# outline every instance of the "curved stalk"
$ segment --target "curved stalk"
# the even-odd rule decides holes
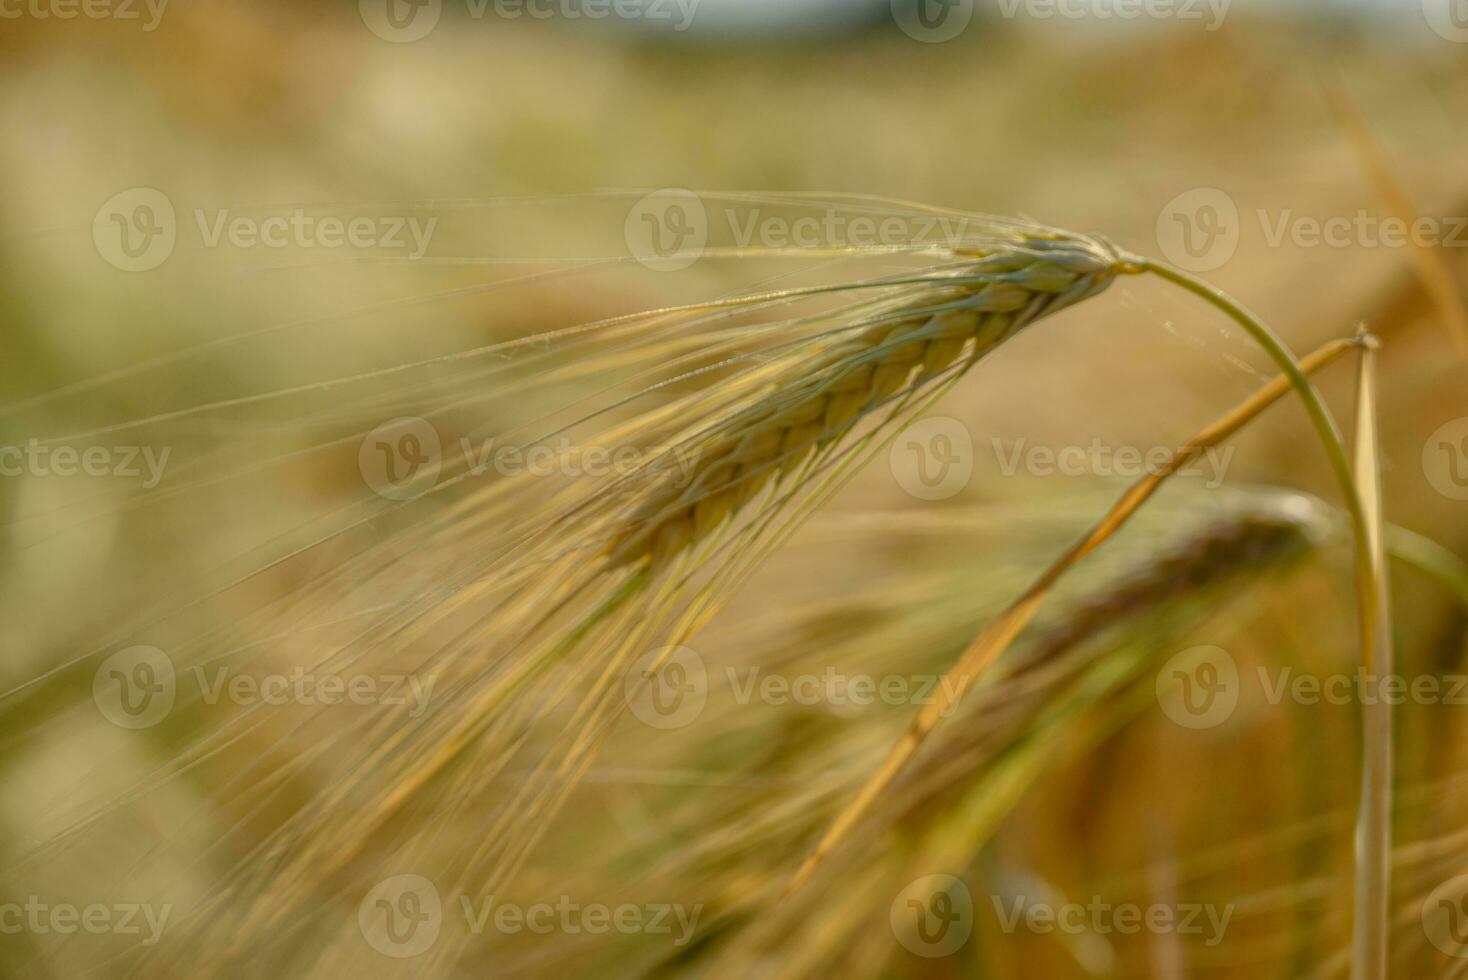
[[[1375,338],[1363,337],[1362,379],[1358,388],[1357,469],[1353,465],[1340,432],[1317,389],[1308,379],[1290,350],[1261,320],[1221,290],[1180,269],[1154,260],[1127,256],[1127,273],[1153,273],[1210,303],[1245,329],[1294,385],[1321,440],[1350,516],[1355,557],[1358,622],[1364,675],[1371,678],[1378,665],[1390,670],[1391,656],[1386,584],[1380,556],[1382,519],[1375,468],[1374,387],[1370,382]],[[1389,706],[1363,704],[1363,761],[1356,836],[1352,980],[1377,980],[1385,975],[1389,942],[1386,929],[1389,902],[1391,839],[1391,718]],[[1368,480],[1369,502],[1361,488]]]
[[[1226,314],[1245,330],[1266,353],[1295,388],[1321,441],[1334,475],[1340,487],[1356,539],[1358,569],[1370,569],[1370,555],[1366,546],[1367,526],[1365,507],[1358,489],[1343,436],[1318,390],[1301,369],[1298,360],[1281,339],[1256,316],[1223,291],[1201,279],[1173,266],[1147,258],[1127,257],[1127,272],[1153,274],[1185,289]]]

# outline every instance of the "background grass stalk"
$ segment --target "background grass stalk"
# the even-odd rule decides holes
[[[1339,119],[1355,148],[1362,167],[1367,173],[1387,213],[1409,227],[1415,227],[1420,215],[1395,175],[1387,152],[1362,111],[1342,87],[1337,85],[1327,90]],[[1414,240],[1408,243],[1407,252],[1415,274],[1441,316],[1459,355],[1468,361],[1468,313],[1452,271],[1437,250]]]
[[[1363,736],[1362,781],[1355,839],[1357,873],[1352,965],[1354,980],[1386,977],[1391,869],[1393,751],[1393,713],[1391,704],[1380,696],[1363,699]],[[1372,562],[1374,589],[1373,648],[1376,677],[1387,677],[1394,669],[1384,520],[1381,507],[1374,343],[1365,343],[1359,362],[1354,454],[1357,485],[1364,503],[1367,531],[1366,542]]]

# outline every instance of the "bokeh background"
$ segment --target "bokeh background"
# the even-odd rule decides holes
[[[247,851],[154,853],[186,813],[244,821],[252,800],[230,798],[208,759],[87,840],[52,836],[134,787],[210,720],[191,716],[144,737],[98,720],[88,692],[99,652],[207,633],[324,575],[336,553],[273,565],[369,494],[349,434],[470,390],[471,369],[450,361],[377,386],[311,386],[568,325],[746,288],[759,276],[798,276],[824,259],[789,250],[775,267],[709,259],[661,272],[628,259],[628,215],[647,191],[690,188],[711,215],[779,212],[781,193],[859,195],[1036,219],[1194,267],[1270,322],[1299,353],[1364,326],[1378,335],[1386,519],[1468,558],[1468,339],[1461,307],[1468,268],[1468,12],[1458,0],[1190,3],[691,0],[620,8],[599,19],[577,3],[105,3],[92,8],[32,0],[0,8],[0,444],[170,448],[162,478],[27,471],[0,476],[0,817],[0,903],[43,893],[75,904],[140,893],[199,903]],[[1277,898],[1219,948],[1182,951],[1156,937],[1091,936],[1078,945],[998,931],[983,900],[975,939],[951,957],[911,955],[878,916],[730,944],[757,975],[811,975],[842,961],[823,941],[873,921],[861,971],[890,976],[1342,976],[1358,741],[1354,711],[1338,706],[1263,706],[1242,723],[1202,736],[1175,727],[1144,703],[1114,735],[1082,738],[1034,783],[975,867],[1013,860],[1071,894],[1156,895],[1156,868],[1232,846],[1215,894]],[[759,657],[855,615],[839,599],[894,594],[938,566],[975,585],[972,609],[953,599],[952,642],[1004,600],[1121,485],[1111,473],[1006,472],[1003,447],[1173,446],[1257,387],[1271,368],[1225,318],[1160,283],[1140,278],[1021,336],[959,385],[939,408],[971,437],[973,476],[943,501],[908,493],[898,464],[880,456],[783,557],[748,585],[708,643],[712,660]],[[1349,671],[1353,655],[1350,568],[1337,541],[1301,574],[1263,586],[1222,626],[1204,614],[1136,627],[1161,657],[1196,643],[1220,643],[1243,661]],[[1422,861],[1400,887],[1396,977],[1452,976],[1464,963],[1423,942],[1422,895],[1463,871],[1453,829],[1461,707],[1434,703],[1400,711],[1401,845]],[[1282,404],[1235,440],[1225,486],[1335,497],[1328,469],[1298,405]],[[434,228],[422,248],[271,246],[208,237],[215,221],[299,212]],[[1408,673],[1461,670],[1466,628],[1451,594],[1415,570],[1397,569],[1397,655]],[[128,975],[134,937],[20,931],[0,936],[0,969],[14,976]],[[459,965],[465,975],[530,975],[547,962],[595,976],[603,949],[562,935]],[[567,826],[592,826],[616,810],[612,838],[652,826],[641,791],[604,789],[577,800]],[[699,958],[640,948],[607,960],[609,973],[710,971],[733,924],[722,922]],[[612,895],[629,850],[568,843],[553,851]],[[801,830],[768,865],[729,855],[729,880],[786,873],[810,841]],[[857,762],[879,756],[906,716],[898,710],[853,737]],[[1351,419],[1354,373],[1338,364],[1319,383],[1341,419]],[[1166,514],[1212,512],[1211,488],[1186,478]],[[1382,240],[1377,221],[1395,215],[1436,235],[1421,246]],[[798,778],[803,756],[761,758],[756,743],[745,762],[770,778]],[[155,244],[119,254],[115,235],[149,205],[133,232]],[[302,967],[338,976],[352,959],[305,956]],[[242,627],[281,666],[302,655]],[[945,646],[891,656],[941,669]],[[1141,535],[1121,542],[1139,562],[1165,546]],[[941,547],[921,527],[938,518],[960,526]],[[183,609],[188,623],[171,636],[154,611]],[[300,453],[334,439],[340,451]]]

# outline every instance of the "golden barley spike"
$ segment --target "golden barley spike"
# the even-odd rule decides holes
[[[636,504],[623,531],[610,543],[613,564],[627,564],[650,558],[656,566],[706,535],[755,496],[763,486],[791,472],[817,448],[842,436],[860,417],[884,404],[892,396],[960,364],[970,366],[1024,326],[1104,290],[1121,268],[1115,250],[1101,239],[1044,234],[981,251],[960,250],[954,254],[962,259],[926,286],[813,357],[807,351],[793,357],[769,380],[767,396],[741,407],[695,442],[696,466],[686,487],[657,487]]]

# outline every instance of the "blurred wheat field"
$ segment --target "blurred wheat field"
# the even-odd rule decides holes
[[[1301,354],[1365,326],[1379,339],[1381,480],[1389,536],[1396,698],[1387,977],[1468,976],[1461,758],[1467,631],[1468,400],[1462,380],[1464,52],[1447,10],[1237,6],[1212,28],[1185,17],[1047,17],[1032,4],[979,4],[960,35],[941,40],[904,4],[693,5],[687,31],[558,3],[517,18],[506,4],[169,4],[73,17],[39,0],[0,20],[0,324],[0,770],[0,972],[7,976],[1349,977],[1364,720],[1349,517],[1305,412],[1288,398],[1188,467],[1065,580],[799,890],[790,880],[924,706],[948,695],[963,652],[1134,480],[1277,373],[1236,323],[1161,281],[1084,263],[1137,254],[1184,263],[1250,305]],[[1313,379],[1349,433],[1357,394],[1351,367],[1337,363]],[[1391,242],[1382,221],[1403,206],[1431,242]],[[1340,102],[1361,114],[1379,158],[1341,121]]]

